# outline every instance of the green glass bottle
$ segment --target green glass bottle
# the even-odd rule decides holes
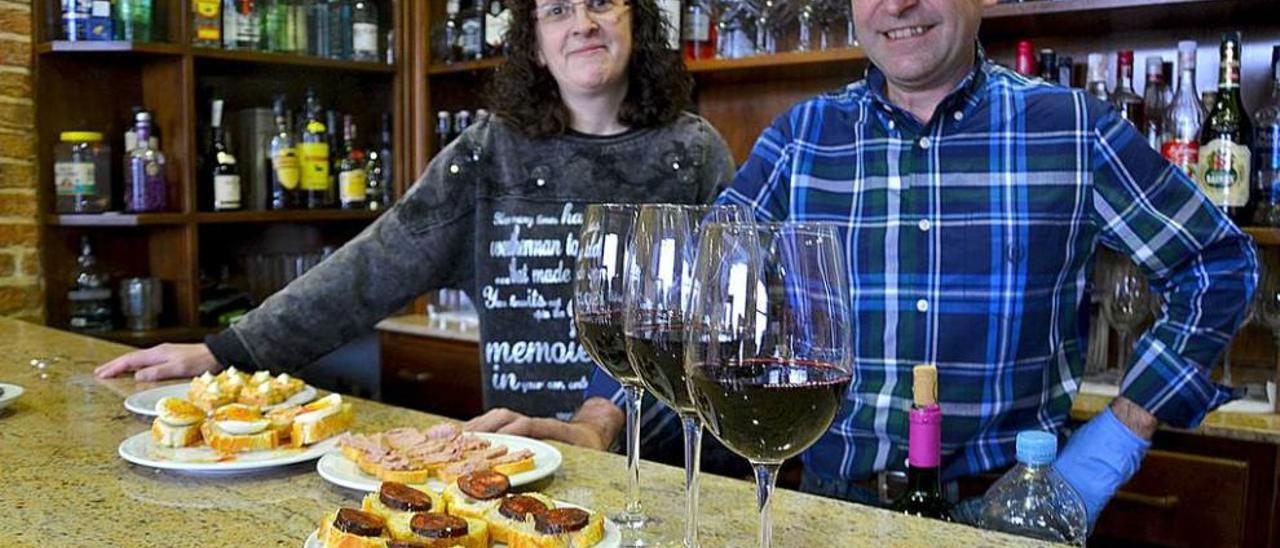
[[[152,42],[152,0],[116,0],[115,5],[115,39],[133,42]]]
[[[1250,197],[1251,161],[1251,150],[1254,133],[1250,118],[1243,108],[1240,85],[1241,33],[1237,31],[1223,33],[1220,51],[1221,56],[1219,86],[1213,106],[1201,129],[1200,138],[1199,172],[1201,176],[1200,185],[1215,205],[1226,212],[1237,225],[1243,225],[1251,218],[1256,199]]]

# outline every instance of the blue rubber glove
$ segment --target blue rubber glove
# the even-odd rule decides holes
[[[1083,500],[1088,518],[1090,532],[1106,503],[1113,497],[1117,489],[1123,485],[1137,472],[1142,460],[1151,444],[1134,433],[1117,418],[1109,406],[1102,413],[1087,423],[1070,438],[1065,448],[1059,455],[1053,465],[1060,475],[1076,490]]]

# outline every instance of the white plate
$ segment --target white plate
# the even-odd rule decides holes
[[[24,389],[20,386],[4,383],[0,383],[0,405],[0,409],[3,409],[9,405],[24,393]]]
[[[296,449],[287,447],[272,450],[243,452],[226,456],[204,445],[184,448],[167,448],[155,446],[149,430],[128,438],[119,445],[118,453],[123,459],[138,465],[162,469],[199,472],[233,472],[253,470],[287,465],[315,459],[336,448],[340,436],[335,436],[310,446]]]
[[[620,547],[622,538],[620,529],[614,522],[606,518],[604,521],[604,535],[600,541],[591,548],[616,548]],[[308,536],[304,544],[304,548],[324,548],[319,538],[319,530],[317,529]],[[577,505],[556,501],[556,507],[583,508]],[[490,548],[504,548],[508,545],[504,543],[493,543]]]
[[[125,408],[134,413],[147,416],[156,416],[155,405],[163,397],[175,397],[181,399],[186,399],[190,386],[190,382],[157,387],[130,395],[124,402]],[[278,407],[305,404],[314,399],[316,395],[316,388],[306,384],[303,389],[282,403],[263,407],[262,410],[269,410]]]
[[[512,451],[528,448],[534,455],[534,469],[508,476],[512,487],[528,484],[551,475],[560,467],[563,457],[557,449],[541,441],[519,436],[491,433],[469,433],[506,447]],[[339,451],[335,451],[323,456],[317,464],[317,470],[324,479],[339,486],[367,492],[377,491],[381,483],[379,479],[360,470],[358,466]],[[444,485],[438,478],[432,478],[426,483],[427,487],[437,492],[443,491]]]

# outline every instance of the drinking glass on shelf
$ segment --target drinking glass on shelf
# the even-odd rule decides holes
[[[653,204],[640,206],[630,249],[626,279],[627,292],[624,327],[627,353],[632,366],[646,388],[657,398],[677,413],[681,419],[684,435],[686,513],[685,518],[684,547],[697,547],[698,501],[698,481],[702,425],[692,404],[685,376],[684,316],[688,310],[691,282],[700,224],[704,222],[744,222],[747,212],[738,206],[720,206]]]
[[[844,258],[834,225],[810,223],[707,223],[700,238],[691,291],[690,311],[685,320],[686,373],[694,406],[709,431],[732,451],[748,459],[755,469],[760,526],[759,545],[771,546],[770,502],[780,464],[814,444],[829,428],[842,405],[852,377],[850,297]]]
[[[767,55],[778,53],[777,40],[782,31],[789,23],[793,15],[790,0],[756,0],[757,25],[756,43],[755,47],[757,54]]]
[[[627,357],[624,340],[625,270],[629,243],[636,220],[638,206],[627,204],[591,204],[585,209],[574,276],[574,320],[578,338],[586,351],[601,368],[622,385],[626,395],[626,436],[628,475],[628,503],[623,511],[609,517],[621,527],[629,542],[642,537],[657,523],[643,512],[639,492],[639,429],[644,388]]]
[[[1105,319],[1119,335],[1117,362],[1117,374],[1121,375],[1128,366],[1133,347],[1132,334],[1151,314],[1152,295],[1147,278],[1136,264],[1126,257],[1114,256],[1103,279],[1102,311]]]
[[[1277,362],[1276,371],[1280,371],[1280,271],[1267,264],[1260,252],[1259,261],[1258,283],[1253,304],[1254,314],[1254,320],[1270,331],[1276,347]]]

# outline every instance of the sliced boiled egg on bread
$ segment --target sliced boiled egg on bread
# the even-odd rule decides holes
[[[173,397],[164,397],[157,401],[155,411],[158,417],[164,422],[173,426],[186,426],[198,423],[205,418],[205,412],[187,400]]]
[[[257,407],[243,404],[237,404],[233,403],[219,407],[213,413],[213,417],[215,421],[254,421],[262,419],[262,413]]]
[[[236,435],[247,435],[256,434],[265,430],[271,425],[270,421],[265,419],[259,419],[261,420],[245,421],[230,420],[214,421],[219,429],[229,434]]]
[[[294,421],[298,423],[312,423],[333,415],[341,411],[343,403],[340,395],[335,393],[303,406]]]

